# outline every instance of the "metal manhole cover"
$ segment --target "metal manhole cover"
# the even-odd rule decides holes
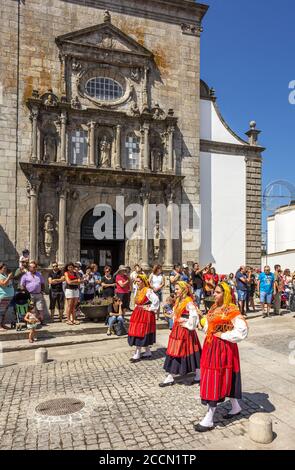
[[[85,404],[83,401],[73,398],[61,398],[57,399],[54,399],[46,401],[38,405],[34,410],[39,414],[47,416],[60,416],[72,414],[78,412],[84,408]]]

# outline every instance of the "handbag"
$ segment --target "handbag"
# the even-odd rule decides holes
[[[115,333],[118,336],[124,336],[128,334],[125,325],[123,323],[118,321],[113,326]]]

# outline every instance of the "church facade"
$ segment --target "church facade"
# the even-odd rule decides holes
[[[2,16],[1,37],[3,52],[0,57],[2,93],[0,123],[0,240],[0,259],[13,266],[23,248],[29,248],[31,256],[46,270],[56,259],[61,265],[71,260],[95,261],[99,266],[141,263],[145,269],[157,262],[169,270],[174,262],[214,262],[222,273],[229,265],[219,245],[230,240],[220,224],[226,225],[230,211],[225,210],[221,219],[217,204],[228,201],[226,174],[237,182],[231,187],[240,203],[240,215],[230,220],[236,227],[230,237],[241,240],[235,247],[237,254],[229,257],[234,269],[236,263],[260,266],[261,238],[261,148],[257,141],[258,132],[253,122],[248,133],[249,142],[238,138],[228,127],[217,110],[214,94],[200,78],[200,39],[203,19],[208,7],[190,0],[53,0],[45,8],[44,1],[28,0],[24,3],[9,0],[1,3]],[[189,218],[194,219],[193,212],[199,207],[199,239],[193,243],[181,233],[180,237],[172,235],[176,222],[173,207],[190,207]],[[118,236],[118,225],[126,226],[128,215],[118,205],[118,200],[128,207],[135,203],[142,204],[144,232],[143,238]],[[114,224],[103,240],[96,239],[93,228],[99,217],[94,209],[98,204],[111,207]],[[150,204],[157,205],[164,204],[168,213],[164,237],[160,240],[157,217],[153,222],[154,237],[148,238],[147,215]],[[213,191],[222,179],[224,185],[217,191]]]

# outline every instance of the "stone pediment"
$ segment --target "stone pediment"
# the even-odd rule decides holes
[[[153,54],[148,50],[132,38],[124,33],[108,21],[104,23],[57,37],[56,40],[57,45],[66,52],[69,48],[88,49],[92,49],[93,51],[106,50],[115,52],[124,53],[140,56],[139,57],[153,59]]]

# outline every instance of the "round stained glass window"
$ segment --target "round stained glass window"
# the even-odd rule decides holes
[[[114,101],[122,97],[124,93],[122,86],[116,81],[110,78],[104,77],[95,77],[88,80],[86,84],[86,92],[90,97],[95,98],[99,100],[110,101]]]

